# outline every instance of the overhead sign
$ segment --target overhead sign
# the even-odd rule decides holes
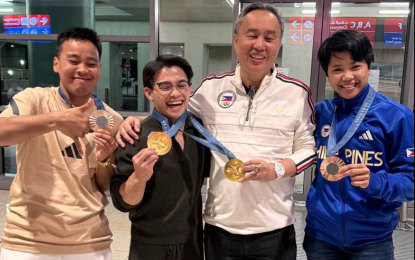
[[[340,30],[355,30],[359,31],[363,33],[368,37],[372,44],[373,46],[375,42],[375,40],[376,20],[378,19],[374,18],[364,17],[366,18],[332,18],[330,26],[330,34],[332,34]]]
[[[289,22],[289,43],[292,44],[313,44],[314,26],[315,18],[313,17],[290,17]]]
[[[403,33],[404,19],[400,18],[385,18],[384,33],[384,43],[383,41],[384,46],[389,47],[403,47]]]
[[[3,23],[5,34],[51,34],[51,28],[50,15],[11,15],[9,16],[3,16]]]

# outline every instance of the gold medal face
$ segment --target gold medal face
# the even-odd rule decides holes
[[[225,176],[231,181],[236,182],[243,178],[246,175],[243,171],[242,173],[243,164],[245,164],[241,161],[237,159],[231,159],[225,166]]]
[[[155,148],[157,152],[158,156],[162,156],[168,154],[172,147],[172,142],[170,137],[166,134],[162,132],[154,132],[148,139],[147,144],[149,148]]]
[[[337,157],[334,156],[326,158],[321,165],[320,170],[324,178],[329,181],[335,182],[339,180],[338,171],[339,173],[340,169],[346,166],[345,162],[341,159]]]
[[[94,112],[93,112],[90,117],[89,119],[91,127],[91,129],[95,132],[99,130],[99,129],[103,129],[108,131],[111,132],[111,131],[114,126],[114,120],[111,114],[110,114],[106,111],[102,110],[98,110]]]

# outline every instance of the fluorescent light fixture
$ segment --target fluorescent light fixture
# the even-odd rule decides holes
[[[11,70],[8,70],[8,74],[11,76],[15,73]]]
[[[339,2],[334,2],[333,1],[332,6],[337,6],[335,7],[341,6],[341,3]]]
[[[409,14],[410,12],[410,10],[381,10],[380,9],[379,14]]]
[[[13,13],[14,11],[14,9],[10,8],[0,8],[0,13]]]
[[[395,7],[409,7],[409,3],[405,3],[401,2],[402,3],[381,3],[378,5],[382,6]]]
[[[316,14],[317,11],[315,9],[313,10],[302,10],[302,14]]]
[[[315,7],[316,5],[316,3],[302,3],[302,7]]]
[[[231,8],[235,7],[234,6],[234,0],[226,0],[226,1]]]
[[[333,10],[332,9],[331,14],[339,14],[342,12],[339,10]]]

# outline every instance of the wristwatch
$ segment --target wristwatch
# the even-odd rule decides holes
[[[286,170],[284,166],[280,163],[276,162],[270,162],[275,165],[275,171],[277,178],[276,178],[277,180],[283,178],[285,174]]]

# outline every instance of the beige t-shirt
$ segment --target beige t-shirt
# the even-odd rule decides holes
[[[104,213],[104,207],[108,205],[108,201],[106,197],[96,184],[95,177],[97,165],[95,155],[94,133],[89,133],[85,138],[80,139],[85,154],[83,158],[79,155],[71,138],[58,131],[54,131],[34,138],[17,146],[17,174],[10,189],[10,213],[6,216],[7,222],[4,230],[3,247],[12,250],[34,253],[47,254],[67,254],[88,253],[103,250],[109,248],[112,241],[112,234],[109,228],[109,223]],[[58,88],[29,88],[15,96],[9,105],[0,117],[24,116],[37,115],[67,110],[71,107],[59,96]],[[114,117],[115,124],[111,134],[115,134],[123,119],[120,115],[105,105],[106,110]],[[88,116],[97,108],[93,108],[85,114]]]

